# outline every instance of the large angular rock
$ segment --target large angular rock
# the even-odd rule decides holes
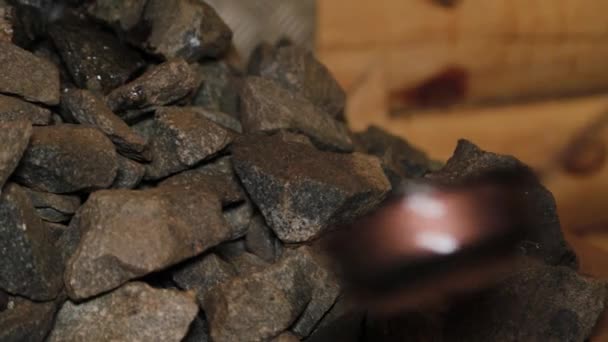
[[[214,288],[205,296],[204,307],[209,320],[211,337],[215,341],[263,341],[277,336],[295,322],[296,326],[308,326],[312,321],[320,319],[321,307],[326,307],[325,312],[329,309],[335,299],[329,300],[329,294],[321,306],[320,293],[337,294],[339,290],[335,282],[328,280],[326,272],[317,262],[309,250],[305,246],[295,250],[286,252],[284,257],[278,262],[262,271],[233,279],[228,282]]]
[[[60,91],[59,72],[57,67],[51,62],[43,58],[38,57],[31,53],[15,45],[0,41],[0,93],[17,95],[29,101],[38,102],[50,105],[55,105],[59,103],[60,99]]]
[[[258,207],[271,227],[280,239],[285,242],[304,242],[317,237],[333,224],[346,220],[354,219],[374,208],[383,200],[390,189],[390,184],[384,175],[378,158],[358,153],[346,154],[319,151],[308,145],[295,142],[284,142],[278,134],[273,136],[251,136],[240,138],[232,149],[235,168],[252,200]]]
[[[145,65],[143,60],[136,51],[124,45],[113,35],[102,31],[84,23],[83,22],[71,24],[61,23],[52,25],[49,30],[50,36],[71,76],[78,87],[96,91],[107,92],[123,84],[135,73]]]
[[[63,93],[62,100],[62,104],[65,108],[78,123],[91,125],[97,128],[108,136],[116,146],[118,152],[124,155],[142,159],[141,155],[146,146],[146,142],[145,138],[136,133],[123,121],[110,110],[102,99],[98,97],[88,90],[71,89]]]
[[[243,82],[241,90],[241,123],[245,132],[272,132],[282,129],[294,131],[304,134],[311,138],[314,142],[320,146],[343,151],[348,151],[352,149],[352,142],[344,125],[333,118],[323,111],[315,107],[311,102],[297,94],[283,88],[276,82],[257,77],[247,77]]]
[[[89,341],[93,342],[112,341],[158,341],[177,342],[181,341],[187,333],[190,324],[196,316],[198,308],[192,295],[174,290],[160,289],[155,289],[144,283],[134,282],[125,285],[117,290],[81,304],[75,304],[68,300],[58,312],[55,325],[49,337],[49,342],[70,342]]]
[[[181,289],[194,291],[201,306],[204,304],[204,297],[213,287],[224,283],[237,275],[236,270],[231,264],[223,260],[215,254],[211,253],[206,255],[200,256],[189,261],[176,270],[172,275],[172,279]]]
[[[395,136],[376,126],[370,126],[366,131],[355,134],[355,143],[366,153],[375,155],[381,159],[384,170],[394,187],[404,179],[421,177],[431,170],[432,163],[423,151],[419,150],[400,137]]]
[[[53,222],[64,222],[69,221],[81,204],[80,197],[75,195],[61,195],[29,189],[25,189],[39,217],[46,221]]]
[[[312,306],[318,308],[324,306],[331,307],[333,301],[327,300],[323,305],[317,306],[320,293],[334,293],[337,297],[338,287],[328,289],[329,283],[324,285],[326,271],[320,267],[311,253],[306,247],[286,252],[279,262],[259,272],[235,278],[224,284],[213,288],[205,297],[204,308],[209,320],[210,330],[213,341],[262,341],[277,336],[295,322],[296,326],[322,318],[319,314],[321,310],[308,310]]]
[[[554,197],[538,180],[531,169],[512,156],[506,156],[484,151],[472,143],[465,140],[460,140],[454,154],[443,168],[437,172],[428,175],[429,179],[439,183],[456,184],[477,179],[493,173],[504,172],[513,172],[527,175],[527,180],[518,186],[518,190],[526,200],[525,206],[528,211],[527,215],[530,219],[524,240],[521,244],[519,249],[523,254],[537,257],[550,264],[556,265],[560,264],[576,267],[577,263],[576,256],[564,239],[561,230]]]
[[[51,121],[51,114],[50,110],[38,106],[10,96],[0,95],[0,122],[23,120],[29,120],[34,125],[48,125]]]
[[[32,132],[32,128],[29,122],[22,120],[21,121],[9,122],[6,123],[0,122],[0,194],[4,184],[16,168],[28,145]]]
[[[239,98],[238,83],[239,79],[237,74],[225,61],[210,61],[198,65],[198,72],[202,80],[201,85],[194,98],[194,104],[202,107],[227,113],[233,116],[237,116],[239,111]]]
[[[36,189],[56,193],[66,193],[81,190],[89,191],[109,187],[116,176],[117,170],[117,155],[111,141],[100,131],[91,127],[67,124],[50,126],[34,127],[30,143],[15,173],[21,183]]]
[[[220,201],[214,194],[202,192],[198,188],[192,187],[168,186],[144,191],[122,190],[104,190],[93,193],[81,208],[72,222],[83,234],[78,248],[68,263],[65,276],[67,294],[73,299],[84,299],[115,288],[130,280],[165,268],[202,253],[209,248],[227,240],[232,234],[221,213]]]
[[[217,14],[213,8],[202,1],[184,0],[148,0],[143,16],[143,22],[149,26],[149,36],[143,41],[138,41],[148,52],[159,55],[167,59],[177,57],[181,57],[190,61],[195,61],[203,57],[218,57],[229,49],[232,37],[232,33],[229,28]]]
[[[57,306],[54,302],[48,302],[38,303],[29,301],[19,297],[9,297],[6,310],[0,310],[0,341],[7,342],[43,342],[53,325],[53,321]]]
[[[97,0],[90,3],[87,8],[87,12],[96,19],[106,22],[110,26],[123,31],[128,31],[134,28],[140,20],[144,10],[147,0],[124,0],[120,1],[112,0]]]
[[[160,65],[152,67],[139,77],[131,82],[115,89],[107,95],[106,101],[113,112],[117,112],[132,109],[143,109],[151,107],[169,104],[179,100],[187,96],[198,87],[199,81],[198,77],[193,69],[185,60],[179,58],[177,59],[172,59]]]
[[[208,323],[204,319],[199,316],[190,324],[190,329],[187,335],[182,342],[210,342]]]
[[[150,144],[150,149],[153,161],[147,166],[146,179],[158,179],[189,168],[204,160],[213,156],[231,143],[234,137],[234,133],[214,123],[198,112],[185,107],[166,107],[158,109],[155,117],[155,134]]]
[[[607,292],[606,283],[581,276],[571,269],[563,266],[550,266],[534,262],[523,267],[503,282],[500,286],[481,295],[473,301],[453,310],[446,318],[445,340],[460,341],[586,341],[590,336],[600,315],[604,311]]]
[[[26,192],[16,184],[7,184],[0,198],[0,261],[0,289],[10,293],[36,300],[51,300],[57,296],[62,286],[62,280],[61,275],[63,266],[58,254],[55,250],[50,234],[41,220],[36,215]]]
[[[277,82],[290,91],[300,94],[309,100],[317,107],[335,118],[343,118],[346,101],[346,94],[327,68],[317,60],[311,51],[299,46],[290,45],[281,47],[266,54],[257,54],[255,59],[250,62],[249,72]]]

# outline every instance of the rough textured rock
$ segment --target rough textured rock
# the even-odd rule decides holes
[[[249,68],[250,73],[275,81],[285,88],[295,93],[301,94],[319,108],[335,118],[342,118],[346,101],[346,94],[327,68],[317,60],[311,51],[299,46],[291,45],[277,48],[272,54],[257,54],[257,61],[251,63]]]
[[[117,37],[88,25],[83,22],[71,24],[61,23],[52,25],[49,30],[50,36],[71,76],[78,87],[98,91],[107,92],[123,84],[140,69],[144,66],[144,62],[137,52],[122,44]]]
[[[153,158],[152,163],[147,164],[146,179],[158,179],[189,168],[202,161],[213,156],[233,141],[234,133],[214,123],[198,112],[185,107],[164,107],[157,111],[155,119],[155,133],[153,139],[150,143],[150,148]]]
[[[215,254],[211,253],[194,258],[178,268],[173,274],[172,278],[177,285],[182,289],[187,290],[194,290],[196,294],[197,298],[202,308],[204,296],[215,286],[226,282],[230,279],[236,276],[236,269],[229,263],[223,260]]]
[[[79,211],[74,219],[83,235],[77,250],[68,263],[65,276],[66,289],[71,299],[83,299],[113,289],[130,280],[165,268],[197,255],[229,238],[232,234],[221,214],[220,200],[213,194],[201,192],[199,188],[174,186],[142,191],[126,190],[104,190],[93,193]]]
[[[101,132],[94,128],[78,125],[62,124],[52,126],[34,127],[30,143],[15,173],[19,181],[33,188],[49,192],[60,193],[74,192],[80,190],[92,190],[109,187],[113,182],[117,172],[117,156],[112,142]]]
[[[242,133],[242,126],[239,120],[232,116],[222,112],[221,111],[206,109],[202,107],[187,107],[190,109],[198,113],[206,118],[223,127],[229,129],[238,133]]]
[[[258,131],[269,132],[281,129],[292,130],[307,135],[318,145],[337,150],[348,151],[352,149],[352,142],[344,125],[334,119],[326,113],[318,109],[309,101],[299,95],[282,88],[278,83],[258,77],[247,77],[243,82],[241,90],[241,123],[245,132],[254,132]]]
[[[149,35],[145,41],[141,43],[142,47],[151,53],[159,55],[167,59],[177,57],[181,57],[190,61],[195,61],[203,57],[218,57],[227,51],[231,44],[232,33],[229,28],[217,14],[213,8],[202,1],[186,0],[148,0],[143,16],[143,22],[149,26]]]
[[[87,12],[93,17],[103,21],[117,29],[128,31],[134,28],[140,20],[144,10],[147,0],[124,0],[120,1],[112,0],[96,0],[87,7]]]
[[[238,239],[236,240],[232,240],[221,244],[217,246],[213,249],[214,253],[215,253],[223,259],[226,260],[230,260],[237,257],[242,254],[246,252],[245,243],[244,239]]]
[[[283,242],[302,242],[315,238],[334,223],[355,218],[372,209],[382,201],[390,189],[390,185],[384,174],[377,158],[358,153],[346,154],[319,151],[305,144],[283,141],[276,136],[251,136],[240,138],[232,149],[235,168],[245,188],[264,216],[266,221]]]
[[[109,137],[116,146],[118,153],[135,158],[142,159],[141,155],[146,146],[146,142],[145,138],[136,133],[120,118],[113,113],[101,98],[98,97],[88,90],[72,89],[64,93],[62,97],[62,104],[65,108],[78,123],[91,125],[97,128]]]
[[[366,153],[375,155],[381,159],[384,170],[394,187],[406,178],[416,178],[422,176],[431,170],[431,162],[428,158],[425,153],[417,149],[401,138],[393,135],[376,126],[370,126],[366,131],[355,134],[355,143]]]
[[[51,62],[43,58],[38,57],[31,53],[15,45],[0,41],[0,93],[17,95],[29,101],[44,103],[50,105],[55,105],[59,103],[60,99],[60,91],[59,72],[56,66]]]
[[[38,303],[29,301],[25,299],[17,297],[9,297],[6,310],[0,310],[0,340],[4,342],[42,342],[53,325],[53,320],[57,305],[53,302]]]
[[[262,341],[277,336],[295,322],[297,327],[307,325],[318,315],[319,310],[309,310],[311,305],[317,309],[316,299],[320,292],[330,293],[330,282],[324,284],[326,272],[318,265],[309,250],[305,246],[296,250],[287,252],[284,257],[278,262],[262,271],[233,279],[221,286],[216,286],[205,296],[204,305],[209,322],[211,336],[214,341],[240,341],[245,338],[249,341]],[[334,302],[326,303],[328,310]],[[337,285],[335,291],[337,296]]]
[[[464,305],[450,313],[447,318],[447,325],[444,332],[446,340],[457,341],[584,341],[589,338],[595,325],[604,309],[607,292],[606,284],[600,281],[584,278],[568,267],[543,265],[539,263],[529,263],[496,288],[481,295],[468,305]]]
[[[26,102],[15,97],[0,95],[0,122],[21,120],[25,119],[30,121],[34,125],[48,125],[51,121],[51,113],[49,110],[30,103]]]
[[[245,252],[233,256],[228,258],[228,262],[233,266],[237,274],[241,277],[245,277],[251,274],[256,273],[262,271],[267,268],[270,264],[262,259],[251,253]]]
[[[264,260],[270,263],[275,262],[280,256],[282,252],[282,245],[280,241],[266,224],[262,216],[258,215],[253,217],[249,225],[245,241],[247,250]]]
[[[57,296],[62,286],[61,272],[63,267],[54,247],[49,232],[41,220],[36,215],[26,192],[16,184],[7,184],[0,198],[0,261],[0,288],[9,293],[26,297],[35,300],[51,300]]]
[[[199,83],[198,77],[191,66],[184,59],[172,59],[160,65],[152,67],[139,77],[131,82],[115,89],[107,96],[106,100],[111,109],[115,112],[130,109],[139,109],[169,104],[181,99],[187,96],[198,87]]]
[[[18,121],[4,123],[0,121],[0,194],[4,184],[16,168],[28,145],[32,132],[32,128],[29,122],[22,120]]]
[[[239,77],[236,72],[228,64],[223,61],[211,61],[197,65],[199,74],[202,80],[201,85],[194,98],[194,104],[209,109],[224,112],[237,117],[239,110],[239,96],[238,85]]]
[[[552,265],[562,264],[576,267],[576,256],[565,241],[561,232],[559,220],[556,211],[555,201],[552,194],[541,184],[533,174],[532,170],[512,156],[505,156],[483,151],[473,144],[465,140],[460,140],[454,154],[440,171],[427,175],[430,179],[440,183],[456,184],[481,177],[490,173],[503,172],[520,172],[529,175],[527,183],[521,185],[519,190],[524,194],[527,201],[525,207],[528,208],[531,220],[529,224],[530,228],[526,233],[525,239],[519,247],[523,254],[537,257]]]
[[[219,197],[223,205],[230,205],[245,200],[245,195],[235,179],[230,174],[215,174],[209,173],[204,167],[201,168],[185,171],[170,177],[159,183],[159,186],[189,186],[198,188],[205,192],[211,192]]]
[[[117,175],[111,187],[118,189],[133,189],[140,183],[143,178],[145,174],[145,167],[144,165],[130,159],[118,155],[118,166]]]
[[[42,218],[43,220],[51,222],[62,222],[69,221],[70,219],[79,207],[81,203],[79,196],[71,195],[61,195],[45,192],[28,189],[24,189],[28,195],[38,216]]]
[[[112,341],[147,341],[180,342],[187,333],[189,326],[198,312],[198,308],[192,295],[173,290],[161,289],[155,289],[144,283],[134,282],[125,285],[117,290],[81,304],[75,304],[69,301],[64,304],[57,314],[55,326],[49,338],[49,342]]]

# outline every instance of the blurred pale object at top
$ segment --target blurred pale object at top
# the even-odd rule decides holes
[[[264,42],[275,43],[282,38],[286,38],[301,46],[312,48],[314,44],[316,18],[316,0],[206,0],[207,3],[214,7],[219,14],[234,32],[234,43],[239,54],[244,58],[248,57],[257,44]]]
[[[606,91],[608,86],[608,22],[605,18],[608,2],[600,0],[407,0],[318,0],[319,19],[317,43],[319,55],[346,88],[353,93],[358,85],[372,75],[384,78],[387,105],[391,110],[452,104],[491,103],[585,94]]]

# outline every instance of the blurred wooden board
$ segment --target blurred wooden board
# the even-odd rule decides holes
[[[497,102],[516,99],[587,93],[608,89],[608,23],[604,15],[608,10],[608,2],[597,0],[455,0],[452,7],[441,6],[439,0],[319,0],[317,46],[319,56],[330,68],[347,89],[354,88],[360,78],[374,68],[380,68],[385,76],[387,96],[407,107],[420,104],[420,96],[433,96],[424,92],[437,92],[462,103]]]

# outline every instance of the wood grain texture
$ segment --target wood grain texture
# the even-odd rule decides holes
[[[319,0],[319,25],[317,43],[319,56],[332,70],[347,89],[354,87],[359,79],[371,69],[379,67],[385,75],[388,92],[393,100],[389,105],[394,106],[396,102],[406,108],[421,104],[410,92],[451,68],[458,68],[466,73],[465,92],[461,98],[454,99],[459,103],[499,102],[520,99],[591,93],[608,89],[608,67],[604,62],[608,56],[608,22],[604,18],[608,3],[596,0],[461,0],[451,7],[444,7],[431,0],[382,0],[376,1],[354,0]]]

